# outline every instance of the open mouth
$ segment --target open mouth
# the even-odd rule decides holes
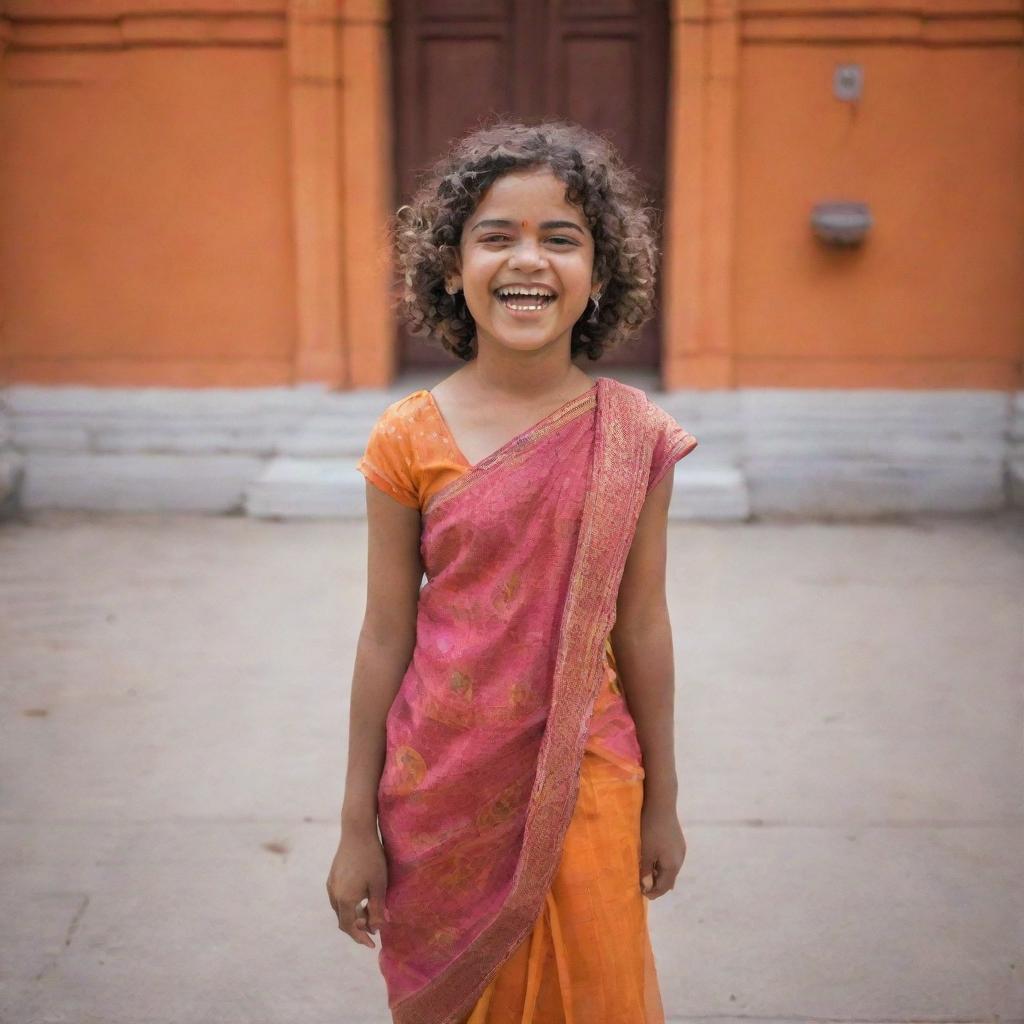
[[[548,307],[557,297],[553,290],[540,286],[511,286],[497,289],[494,294],[498,300],[509,310],[515,312],[533,312],[540,311]]]

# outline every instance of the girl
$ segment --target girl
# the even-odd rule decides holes
[[[673,649],[665,595],[666,524],[674,464],[698,442],[638,389],[584,372],[571,360],[582,353],[592,359],[636,331],[652,310],[655,249],[651,227],[633,176],[607,142],[571,124],[498,124],[466,136],[396,219],[396,241],[407,317],[465,363],[431,390],[418,390],[388,407],[375,425],[359,467],[367,480],[369,594],[355,662],[341,838],[326,886],[341,929],[371,949],[380,932],[380,963],[395,1024],[653,1024],[664,1020],[647,927],[647,902],[672,889],[686,849],[677,815],[673,736]]]

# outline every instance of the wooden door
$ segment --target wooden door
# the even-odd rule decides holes
[[[491,114],[527,119],[542,117],[565,118],[608,135],[639,174],[656,208],[663,209],[669,17],[665,0],[398,0],[394,5],[394,40],[397,206],[412,193],[418,173],[443,154],[451,141]],[[656,318],[633,345],[603,355],[599,365],[655,369],[659,363],[658,324]],[[406,369],[451,365],[450,355],[402,331],[400,363]]]

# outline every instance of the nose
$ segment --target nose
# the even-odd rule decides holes
[[[546,256],[536,242],[529,239],[523,239],[511,252],[508,261],[509,270],[517,269],[526,272],[546,268],[548,264]]]

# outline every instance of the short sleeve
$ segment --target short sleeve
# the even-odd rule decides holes
[[[363,455],[357,463],[357,469],[371,482],[401,504],[419,509],[420,501],[415,479],[413,454],[406,419],[396,414],[390,406],[373,426]]]
[[[698,445],[698,440],[657,405],[651,403],[648,410],[651,420],[651,427],[655,435],[655,441],[647,487],[648,492],[658,484],[671,466],[688,454]]]

